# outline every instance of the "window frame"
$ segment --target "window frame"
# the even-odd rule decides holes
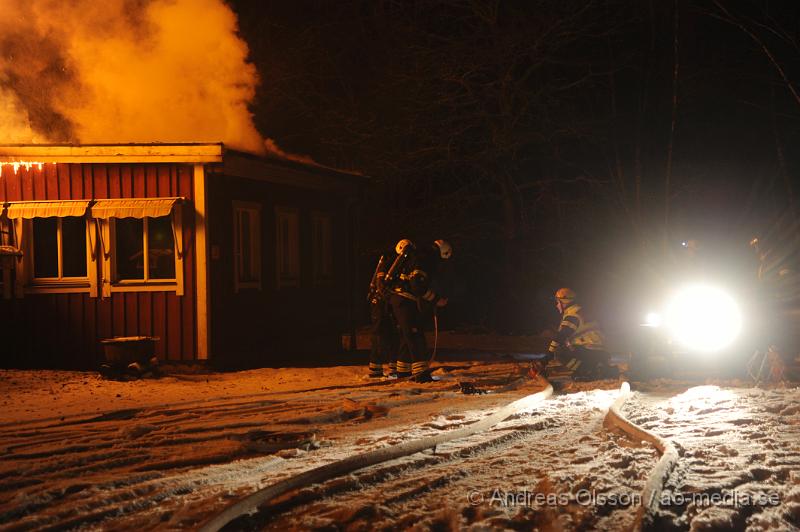
[[[233,200],[232,204],[233,222],[232,227],[233,268],[234,294],[246,290],[262,291],[262,256],[261,219],[262,207],[260,203]],[[250,271],[255,280],[249,281],[243,281],[239,276],[242,265],[242,255],[241,228],[239,222],[241,214],[249,217],[251,230],[249,243],[250,253]]]
[[[173,231],[173,255],[175,259],[175,279],[148,279],[146,275],[144,279],[132,279],[120,280],[117,275],[116,238],[116,222],[118,218],[113,217],[96,220],[100,227],[103,262],[103,297],[110,297],[111,293],[124,292],[174,292],[180,296],[184,295],[184,262],[183,219],[182,203],[176,203],[169,214]],[[143,222],[143,260],[145,264],[145,271],[149,270],[148,255],[148,223],[149,215],[141,218]]]
[[[275,206],[275,228],[276,284],[277,289],[299,287],[302,273],[301,262],[300,237],[300,213],[298,207]],[[294,271],[290,272],[293,276],[284,276],[283,264],[286,253],[282,244],[282,219],[290,221],[289,248],[288,252],[294,255],[294,261],[289,263],[289,266],[294,266]]]
[[[37,261],[36,252],[36,246],[34,234],[37,220],[42,220],[47,218],[34,218],[30,220],[30,231],[32,232],[30,240],[33,244],[30,251],[31,265],[31,280],[33,284],[48,284],[55,283],[62,284],[77,283],[88,281],[89,275],[89,264],[87,260],[86,267],[87,272],[85,276],[65,276],[63,271],[64,269],[64,247],[63,224],[65,217],[51,217],[56,219],[56,245],[57,249],[56,258],[57,277],[36,277],[36,265]],[[85,247],[89,247],[87,219],[83,217]]]
[[[63,236],[62,222],[64,217],[53,217],[58,219],[57,228],[58,262],[59,277],[35,277],[35,265],[34,220],[41,217],[13,219],[14,235],[21,235],[22,260],[17,262],[17,296],[21,297],[25,294],[82,293],[87,293],[92,297],[97,297],[97,263],[93,244],[97,241],[91,237],[94,228],[88,215],[80,216],[84,221],[86,244],[86,276],[76,277],[63,277]]]

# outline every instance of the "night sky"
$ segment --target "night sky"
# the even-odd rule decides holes
[[[569,284],[614,308],[635,292],[669,278],[681,262],[680,240],[697,239],[710,264],[737,262],[732,270],[748,272],[747,243],[753,236],[771,234],[771,246],[790,246],[794,210],[800,101],[791,90],[800,79],[799,3],[792,1],[624,1],[548,0],[532,2],[466,1],[268,2],[237,0],[231,2],[262,80],[253,109],[258,130],[288,151],[309,155],[324,164],[358,170],[373,178],[362,212],[363,261],[367,272],[378,251],[405,235],[421,240],[445,237],[455,242],[460,289],[448,319],[509,331],[535,329],[550,319],[549,295],[558,285]]]

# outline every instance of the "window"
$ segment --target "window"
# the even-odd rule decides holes
[[[12,239],[18,246],[16,252],[19,258],[14,264],[15,292],[19,298],[26,293],[54,293],[87,292],[94,298],[97,294],[97,269],[94,226],[86,217],[89,200],[57,200],[53,201],[35,201],[13,202],[8,203],[7,216],[10,220],[10,232],[5,241]],[[6,282],[9,276],[5,274]]]
[[[312,253],[313,275],[315,284],[322,284],[333,279],[333,274],[332,222],[331,216],[323,213],[314,213],[312,216]]]
[[[114,281],[174,281],[176,277],[176,250],[171,215],[161,217],[125,218],[114,220],[115,245],[113,254],[115,268]]]
[[[234,259],[234,291],[238,292],[243,289],[261,289],[261,208],[260,204],[233,201],[234,229],[233,239]]]
[[[297,209],[283,208],[276,208],[277,287],[299,286],[300,274],[299,222],[299,215]]]
[[[103,297],[108,297],[113,292],[144,291],[175,291],[177,295],[183,295],[183,243],[181,198],[132,198],[128,199],[110,199],[96,200],[91,209],[91,216],[101,224],[101,241],[103,257]]]
[[[84,218],[71,216],[62,218],[33,218],[32,223],[32,232],[33,248],[32,252],[33,274],[33,280],[56,280],[79,279],[86,280],[88,271],[86,257],[87,245],[86,222]]]

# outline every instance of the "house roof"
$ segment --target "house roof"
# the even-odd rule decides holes
[[[322,189],[357,187],[368,178],[359,174],[318,165],[250,154],[226,148],[221,142],[213,143],[154,143],[106,144],[12,144],[0,145],[0,164],[43,163],[179,163],[208,164],[211,172],[232,176],[302,187]]]
[[[318,165],[299,162],[272,157],[263,157],[251,154],[225,149],[222,165],[213,167],[212,171],[232,177],[238,177],[287,185],[324,190],[330,190],[334,189],[354,191],[369,178],[363,175]]]

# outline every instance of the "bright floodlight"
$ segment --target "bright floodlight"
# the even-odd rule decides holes
[[[741,329],[741,315],[738,307],[733,298],[718,288],[704,285],[691,285],[680,290],[670,302],[666,312],[666,324],[674,340],[691,349],[708,352],[716,351],[725,347],[735,340]]]
[[[661,326],[662,322],[662,318],[660,314],[654,312],[650,312],[645,316],[645,320],[643,325],[649,327],[657,327]]]

